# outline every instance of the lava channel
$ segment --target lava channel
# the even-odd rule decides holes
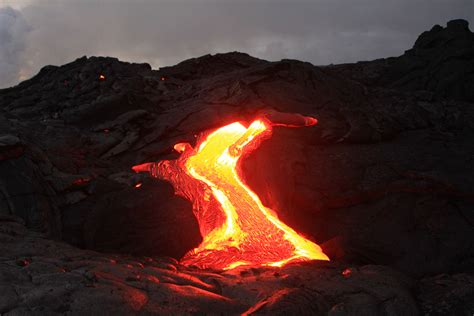
[[[194,149],[187,143],[176,144],[174,148],[182,154],[177,160],[167,160],[154,163],[147,163],[132,167],[137,172],[148,172],[153,176],[171,182],[177,194],[186,198],[193,203],[193,212],[197,218],[203,241],[198,247],[188,252],[181,260],[181,264],[196,266],[200,268],[229,269],[242,265],[261,266],[282,266],[289,262],[308,260],[330,260],[318,245],[307,239],[279,220],[275,212],[264,206],[258,196],[244,182],[241,176],[241,158],[257,148],[263,139],[270,137],[273,125],[296,127],[316,124],[316,119],[293,114],[291,122],[287,124],[271,120],[267,117],[255,120],[246,128],[240,121],[221,127],[206,135],[202,135]]]

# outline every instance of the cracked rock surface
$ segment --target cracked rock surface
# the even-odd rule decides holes
[[[121,255],[111,255],[78,249],[64,243],[53,241],[26,229],[18,218],[3,216],[0,220],[0,253],[9,255],[0,257],[0,286],[2,293],[0,300],[0,314],[5,315],[34,314],[116,314],[201,314],[234,314],[241,313],[273,315],[287,313],[309,315],[319,314],[340,315],[352,315],[356,313],[363,315],[391,314],[396,315],[415,315],[419,311],[413,294],[414,284],[412,280],[389,268],[375,265],[355,266],[347,267],[337,263],[319,262],[287,265],[283,268],[244,268],[223,272],[187,268],[179,265],[175,259],[160,257],[133,257]],[[462,290],[472,292],[472,276],[454,276],[452,281],[445,275],[443,282],[451,283],[463,278],[470,279],[470,287]],[[422,286],[436,292],[437,280],[426,279]],[[431,296],[427,296],[426,308],[433,308]]]
[[[319,67],[295,59],[270,62],[239,53],[207,55],[154,71],[148,64],[131,64],[107,57],[83,57],[63,66],[46,66],[34,77],[0,93],[0,314],[93,314],[103,311],[119,314],[148,313],[168,314],[217,313],[369,315],[472,314],[474,298],[474,95],[474,36],[465,20],[455,20],[422,33],[413,47],[401,56],[367,62]],[[178,265],[177,260],[202,240],[189,202],[175,195],[169,183],[131,172],[131,166],[144,162],[177,158],[172,146],[179,141],[195,144],[195,134],[239,120],[249,121],[268,109],[317,117],[319,124],[305,129],[274,129],[274,134],[244,161],[244,175],[249,185],[284,222],[320,244],[333,261],[290,265],[280,269],[238,269],[226,272],[195,270]]]

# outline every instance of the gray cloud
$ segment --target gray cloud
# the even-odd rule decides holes
[[[24,57],[26,48],[26,41],[27,35],[30,29],[26,21],[20,12],[10,7],[0,8],[0,87],[9,85],[19,81],[24,70],[25,61]]]
[[[18,33],[15,43],[23,43],[24,56],[22,65],[10,68],[9,72],[1,75],[0,86],[16,83],[21,69],[23,75],[32,75],[46,64],[63,64],[83,55],[101,55],[114,56],[126,61],[148,62],[155,68],[176,63],[184,59],[211,53],[231,51],[242,51],[261,58],[272,60],[291,58],[309,61],[315,64],[342,63],[399,55],[413,44],[417,35],[437,23],[441,25],[454,18],[463,18],[472,21],[474,16],[474,1],[470,0],[315,0],[311,1],[225,0],[126,1],[98,0],[28,0],[28,4],[20,8],[22,16],[32,28],[32,32]],[[0,51],[0,62],[5,59],[4,55],[3,42]],[[3,34],[3,24],[0,24],[0,34]]]

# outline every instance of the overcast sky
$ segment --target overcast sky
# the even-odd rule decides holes
[[[61,65],[84,55],[96,55],[113,56],[125,61],[148,62],[155,68],[176,64],[185,59],[210,53],[240,51],[268,60],[279,60],[283,58],[301,59],[317,65],[350,62],[400,55],[413,44],[419,34],[437,24],[445,25],[449,19],[463,18],[474,24],[474,0],[314,0],[310,1],[248,0],[170,0],[166,1],[108,0],[0,0],[0,88],[13,85],[37,73],[41,67],[48,64]]]

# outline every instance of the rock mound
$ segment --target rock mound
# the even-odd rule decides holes
[[[410,90],[425,90],[433,92],[437,96],[462,100],[474,101],[474,92],[472,88],[474,84],[474,33],[470,31],[468,22],[464,20],[454,20],[447,23],[446,28],[436,25],[429,31],[422,33],[416,41],[413,48],[395,60],[387,74],[387,79],[392,87]]]

